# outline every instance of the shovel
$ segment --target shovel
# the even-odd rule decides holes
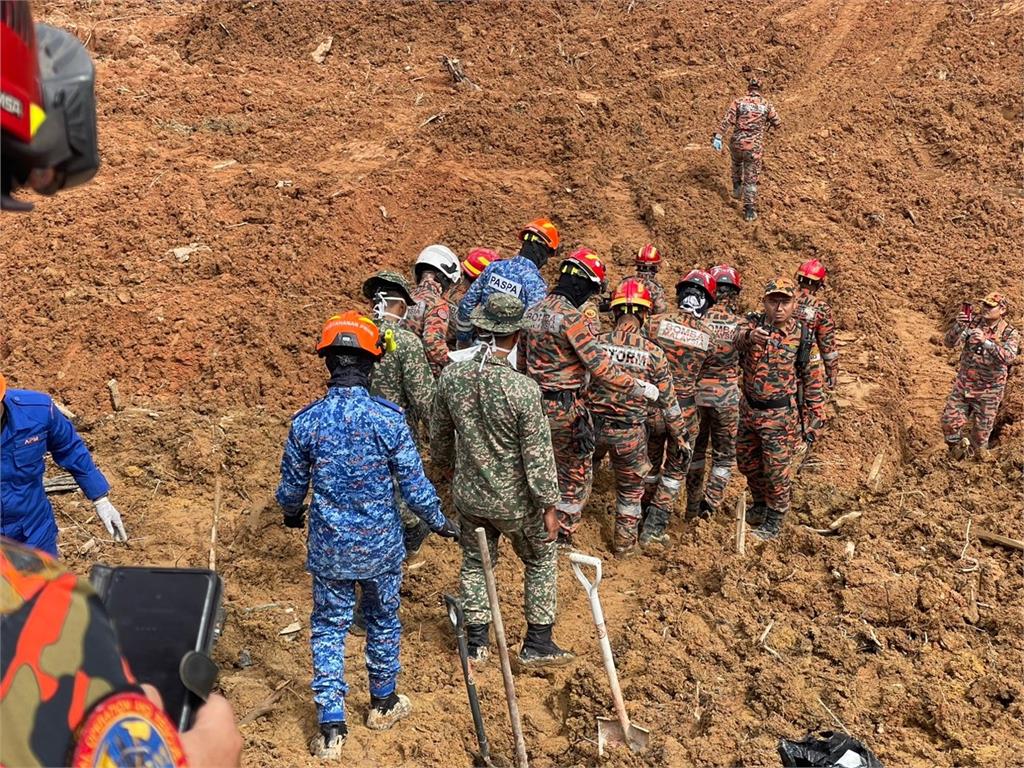
[[[604,757],[606,744],[625,744],[634,752],[641,752],[647,747],[649,740],[649,731],[631,722],[626,711],[606,627],[598,592],[598,587],[602,577],[602,561],[598,558],[572,551],[569,555],[573,570],[589,597],[605,668],[609,678],[610,686],[617,719],[598,717],[598,743],[599,755]],[[595,577],[592,583],[583,572],[583,566],[592,566],[595,570]]]
[[[476,734],[479,747],[478,764],[490,768],[495,765],[491,760],[489,743],[485,732],[483,719],[476,687],[468,657],[468,647],[465,629],[464,613],[461,605],[455,597],[445,594],[444,599],[447,606],[449,618],[454,628]]]

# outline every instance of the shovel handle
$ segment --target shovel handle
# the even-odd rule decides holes
[[[595,590],[600,583],[602,578],[602,562],[599,558],[583,554],[579,552],[570,552],[569,559],[575,574],[585,590],[590,594]],[[589,580],[583,570],[583,566],[589,566],[594,568],[595,572],[595,576],[593,581]]]

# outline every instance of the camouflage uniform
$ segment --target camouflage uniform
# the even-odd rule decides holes
[[[436,377],[440,375],[441,370],[448,362],[448,348],[447,339],[451,312],[449,303],[438,280],[434,276],[427,274],[412,293],[412,297],[415,303],[409,307],[404,322],[405,327],[421,339],[432,374]]]
[[[620,552],[628,551],[636,542],[645,477],[650,468],[647,452],[646,422],[649,411],[648,401],[642,397],[611,388],[598,378],[591,382],[586,396],[587,404],[595,422],[595,464],[608,452],[616,482],[616,510],[615,551]],[[656,407],[676,441],[685,442],[685,428],[668,364],[663,351],[638,330],[628,327],[617,327],[610,332],[599,336],[598,343],[611,359],[613,364],[658,387],[660,397]]]
[[[693,446],[693,454],[687,476],[687,513],[691,517],[699,512],[705,477],[707,452],[709,440],[712,448],[713,461],[709,480],[703,494],[706,509],[711,512],[719,510],[736,458],[736,443],[739,419],[739,363],[735,340],[736,334],[743,320],[732,307],[720,302],[712,306],[706,317],[714,338],[714,350],[708,357],[697,386],[696,397],[700,427]]]
[[[1020,351],[1020,336],[1018,331],[1001,319],[992,330],[977,326],[963,327],[956,321],[946,334],[944,341],[949,348],[964,343],[959,366],[959,370],[941,417],[941,424],[947,444],[957,444],[961,439],[961,431],[973,419],[969,435],[970,444],[977,450],[986,448],[1004,392],[1010,366]]]
[[[651,319],[650,337],[665,351],[673,377],[673,381],[686,430],[687,439],[692,443],[697,433],[696,386],[706,360],[712,350],[712,331],[706,320],[684,311],[679,310]],[[690,455],[679,450],[677,446],[669,443],[667,453],[658,484],[649,503],[671,514],[675,506],[682,484],[687,472]]]
[[[459,305],[473,282],[464,276],[461,281],[452,285],[444,295],[449,305],[449,321],[446,333],[446,343],[450,349],[455,349],[457,345],[457,332],[458,310]]]
[[[808,365],[802,368],[797,365],[797,355],[804,331],[801,322],[792,318],[784,329],[772,328],[769,340],[762,346],[752,344],[747,335],[762,324],[761,316],[751,315],[739,330],[737,340],[742,376],[742,396],[740,400],[740,422],[736,447],[739,470],[746,476],[755,506],[764,506],[783,515],[789,510],[791,498],[791,464],[800,436],[800,422],[796,405],[799,385],[803,387],[803,405],[810,428],[804,436],[812,442],[821,428],[823,415],[823,394]]]
[[[798,305],[795,316],[806,325],[814,335],[815,349],[811,354],[809,368],[818,388],[824,391],[827,381],[829,389],[834,387],[838,373],[838,359],[839,355],[835,337],[836,328],[831,307],[825,300],[810,292],[802,292],[798,297]],[[804,429],[808,427],[805,414]]]
[[[41,552],[0,538],[0,633],[3,639],[0,691],[3,737],[0,741],[0,764],[7,766],[68,766],[77,731],[93,707],[114,692],[140,692],[120,652],[114,629],[98,596],[84,579],[77,578]]]
[[[353,618],[356,584],[360,585],[367,635],[365,655],[372,697],[385,698],[394,692],[398,674],[401,627],[398,616],[401,564],[405,554],[402,526],[395,502],[396,492],[432,530],[438,531],[446,524],[436,492],[427,477],[401,408],[381,398],[372,397],[360,386],[330,387],[326,396],[297,413],[293,419],[281,464],[281,480],[275,497],[286,513],[299,510],[312,484],[312,499],[309,510],[307,570],[313,575],[313,610],[310,621],[314,672],[312,687],[321,723],[345,721],[344,699],[348,689],[344,679],[345,638]]]
[[[735,196],[740,189],[745,206],[752,207],[754,203],[762,167],[763,141],[768,126],[777,129],[781,126],[781,121],[773,105],[761,95],[754,93],[737,98],[730,105],[720,125],[719,133],[722,137],[732,128],[729,146],[732,164],[732,179]]]
[[[519,299],[528,310],[547,295],[547,287],[536,264],[523,256],[517,255],[509,259],[504,259],[490,263],[468,289],[459,306],[457,318],[457,334],[459,343],[468,343],[472,337],[472,327],[469,314],[479,305],[483,305],[489,296],[497,292],[510,294]]]
[[[616,369],[608,355],[597,343],[597,310],[590,304],[577,309],[569,299],[559,294],[551,294],[526,312],[524,333],[520,343],[528,374],[540,385],[545,413],[549,422],[562,500],[557,505],[561,526],[570,534],[578,527],[592,475],[592,423],[581,394],[588,372],[592,380],[601,379],[604,386],[626,393],[633,391],[637,383],[631,376]],[[590,440],[581,437],[590,432]]]
[[[543,414],[538,384],[511,368],[506,358],[493,357],[486,346],[481,348],[473,359],[446,366],[439,381],[431,429],[430,447],[433,461],[440,469],[454,466],[453,495],[462,530],[461,597],[467,624],[489,624],[490,614],[480,552],[475,533],[477,526],[486,529],[490,561],[496,564],[498,537],[505,536],[525,566],[524,611],[528,624],[554,624],[557,605],[556,544],[548,541],[542,512],[560,499],[548,424]],[[517,316],[523,310],[516,300]]]

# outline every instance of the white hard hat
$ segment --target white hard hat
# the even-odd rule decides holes
[[[452,283],[458,283],[462,277],[460,262],[455,253],[445,245],[434,244],[426,247],[419,254],[414,265],[414,272],[418,280],[420,276],[420,266],[428,266],[435,268]]]

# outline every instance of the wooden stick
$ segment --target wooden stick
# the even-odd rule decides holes
[[[116,378],[112,378],[106,383],[110,393],[111,404],[114,410],[118,412],[123,410],[123,404],[120,396],[118,384]]]
[[[239,721],[239,726],[244,726],[269,713],[277,708],[277,704],[287,687],[293,681],[289,680],[285,680],[277,685],[275,690]]]
[[[875,482],[879,475],[884,458],[885,450],[881,450],[877,455],[868,474],[867,483],[870,485]]]
[[[215,489],[215,497],[213,513],[213,520],[210,537],[209,570],[215,570],[216,562],[216,546],[218,522],[222,500],[222,482],[219,473],[216,478]]]
[[[975,535],[978,540],[986,543],[997,545],[1024,552],[1024,541],[987,532],[980,529],[975,529]]]
[[[737,500],[736,507],[736,548],[739,555],[745,555],[745,546],[746,524],[745,518],[746,510],[746,500],[745,493],[741,493]]]
[[[504,626],[499,604],[497,591],[485,529],[477,526],[475,532],[482,562],[490,607],[496,635],[510,719],[516,746],[516,768],[528,768],[528,761],[510,662]]]

